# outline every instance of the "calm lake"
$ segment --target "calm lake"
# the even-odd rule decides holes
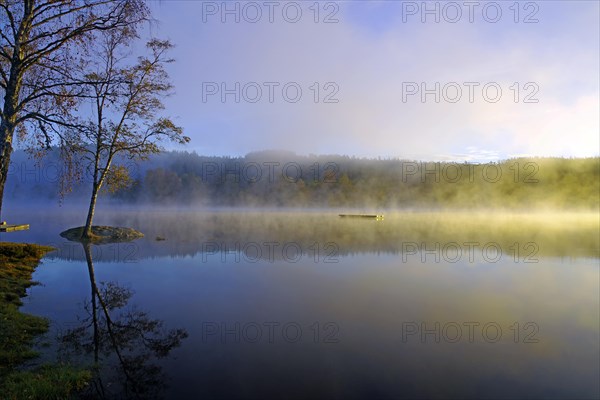
[[[41,361],[68,360],[88,367],[98,363],[99,375],[90,388],[90,396],[110,398],[384,398],[600,398],[600,293],[599,214],[535,214],[412,212],[385,213],[384,221],[338,218],[340,210],[307,212],[207,210],[99,210],[94,224],[133,227],[146,235],[136,242],[85,247],[59,237],[59,232],[84,222],[84,213],[61,210],[51,212],[8,210],[14,223],[30,223],[31,230],[0,235],[0,240],[52,244],[58,250],[48,254],[33,276],[40,284],[29,289],[23,311],[49,318],[52,330],[40,341]]]

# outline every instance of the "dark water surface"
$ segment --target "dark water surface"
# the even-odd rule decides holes
[[[81,225],[82,215],[66,213],[12,213],[12,220],[32,224],[29,231],[0,235],[0,239],[53,245],[59,249],[45,258],[33,277],[42,284],[31,288],[22,310],[51,319],[51,333],[41,342],[42,360],[63,360],[101,367],[89,393],[91,397],[122,398],[496,398],[596,398],[600,397],[599,215],[595,214],[394,213],[380,221],[339,219],[336,212],[287,213],[283,212],[167,211],[166,210],[99,212],[95,223],[134,227],[147,235],[136,242],[89,247],[65,241],[58,234],[64,229]]]

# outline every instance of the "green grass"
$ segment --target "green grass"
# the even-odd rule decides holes
[[[48,330],[49,322],[44,318],[20,312],[19,308],[22,304],[21,298],[25,296],[27,288],[35,284],[32,280],[32,275],[44,254],[55,249],[51,247],[31,244],[4,243],[0,244],[0,398],[5,399],[67,399],[75,392],[81,389],[91,377],[90,372],[63,365],[44,366],[31,371],[16,369],[25,361],[35,358],[37,354],[32,348],[35,338]]]
[[[1,387],[2,399],[10,400],[29,399],[60,400],[73,398],[75,394],[85,388],[91,377],[91,372],[64,365],[53,365],[51,366],[43,366],[34,371],[20,371],[14,372],[5,377]]]

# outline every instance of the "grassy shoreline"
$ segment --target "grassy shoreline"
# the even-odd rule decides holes
[[[47,253],[55,249],[51,247],[29,244],[0,242],[0,392],[5,399],[61,399],[68,398],[86,385],[90,377],[90,372],[65,365],[45,365],[32,370],[24,370],[19,368],[23,363],[36,357],[37,353],[33,349],[34,339],[48,331],[49,323],[47,319],[21,312],[19,308],[22,304],[21,298],[26,297],[26,289],[37,283],[32,281],[32,276],[42,257]]]

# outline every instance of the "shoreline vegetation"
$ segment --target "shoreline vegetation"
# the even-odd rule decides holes
[[[0,391],[3,399],[66,399],[85,387],[91,376],[90,371],[62,364],[44,365],[31,369],[22,369],[23,364],[36,358],[38,354],[32,349],[36,339],[48,331],[49,321],[44,318],[24,313],[19,310],[28,288],[37,283],[32,281],[32,276],[42,257],[47,253],[55,250],[53,247],[19,243],[0,242]]]
[[[251,153],[241,157],[201,156],[194,152],[167,151],[151,156],[148,160],[135,162],[125,159],[116,160],[115,164],[127,171],[127,184],[103,192],[101,201],[126,205],[162,205],[220,207],[348,208],[369,210],[384,209],[487,209],[517,210],[526,209],[557,210],[597,210],[600,205],[600,158],[517,158],[486,163],[446,162],[425,162],[396,159],[370,159],[336,155],[317,155],[301,156],[293,153],[268,151]],[[83,176],[62,199],[56,188],[63,168],[58,152],[51,149],[36,167],[24,151],[15,152],[12,178],[8,180],[7,204],[31,198],[68,203],[89,199],[89,183],[92,178]]]

